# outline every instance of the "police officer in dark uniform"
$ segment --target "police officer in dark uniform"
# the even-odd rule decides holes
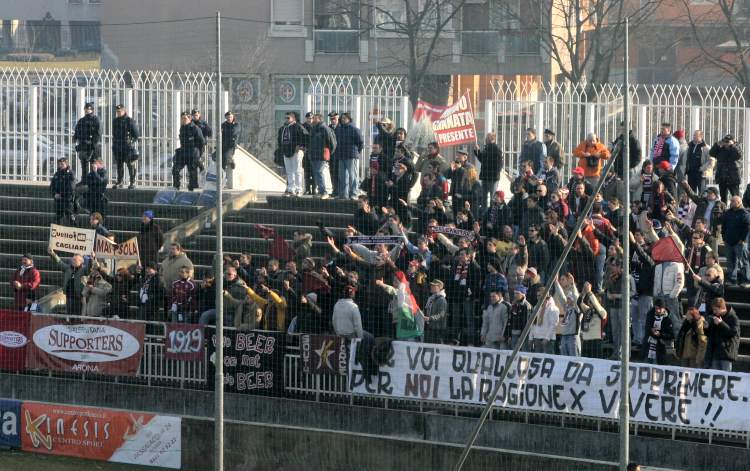
[[[57,160],[57,170],[53,176],[50,183],[50,191],[53,195],[55,206],[55,223],[63,225],[75,222],[75,217],[73,214],[73,202],[75,193],[74,184],[75,178],[68,161],[67,157],[63,157]]]
[[[176,150],[172,172],[173,176],[173,185],[178,191],[180,188],[180,174],[183,168],[187,166],[189,175],[188,190],[191,191],[198,187],[198,163],[200,156],[199,151],[205,144],[205,139],[200,129],[191,118],[191,114],[184,112],[181,115],[181,126],[179,132],[180,148]]]
[[[75,127],[74,136],[75,148],[78,153],[79,160],[81,165],[81,182],[82,184],[89,169],[89,164],[100,156],[101,128],[99,118],[94,113],[94,108],[92,103],[86,103],[84,107],[84,116],[79,119]]]
[[[239,136],[241,132],[241,125],[237,122],[233,113],[229,111],[225,113],[226,120],[221,124],[222,147],[222,152],[221,165],[223,170],[230,169],[227,175],[228,188],[231,189],[232,175],[235,165],[233,158],[234,153],[238,144]]]
[[[208,138],[212,138],[212,130],[206,121],[201,118],[201,114],[198,109],[191,110],[192,120],[195,125],[199,128],[204,138],[203,142],[198,148],[199,155],[198,162],[198,168],[201,172],[204,171],[203,154],[204,156],[205,146]]]
[[[135,121],[127,115],[127,111],[123,105],[120,104],[115,107],[116,113],[116,117],[113,121],[112,126],[112,143],[113,157],[117,166],[117,179],[116,188],[123,188],[124,170],[124,166],[127,166],[129,175],[129,189],[135,189],[136,171],[136,163],[138,155],[135,145],[140,136]]]

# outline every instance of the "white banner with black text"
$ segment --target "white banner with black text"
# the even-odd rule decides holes
[[[349,369],[350,389],[353,393],[395,398],[479,404],[485,404],[495,384],[504,370],[510,351],[407,342],[393,342],[393,355],[386,365],[380,367],[377,375],[365,375],[355,353],[360,344],[355,339],[351,346]],[[750,374],[632,363],[630,369],[630,406],[632,420],[643,423],[740,431],[750,431]],[[612,419],[618,419],[619,401],[620,363],[608,360],[529,353],[520,353],[499,392],[495,405],[504,408],[575,414]]]

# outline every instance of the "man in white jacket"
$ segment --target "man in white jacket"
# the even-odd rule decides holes
[[[349,339],[356,338],[363,338],[364,334],[359,308],[353,299],[356,290],[350,286],[345,287],[345,296],[338,300],[334,306],[332,321],[333,327],[335,334]]]
[[[685,268],[683,263],[679,262],[663,262],[655,265],[654,280],[654,299],[662,299],[669,313],[670,320],[672,321],[675,339],[676,338],[682,325],[682,321],[681,304],[679,300],[679,296],[684,287],[685,280],[684,277]],[[668,223],[665,228],[656,235],[656,240],[667,236],[672,238],[681,254],[685,252],[684,245],[680,239],[674,232]]]
[[[560,311],[553,297],[548,295],[542,307],[542,312],[538,315],[530,332],[530,337],[532,344],[533,351],[539,353],[554,354],[555,346],[556,332],[559,320]],[[544,293],[544,286],[537,287],[537,298],[541,299]]]
[[[484,309],[482,317],[481,340],[484,347],[498,349],[506,349],[507,345],[505,333],[508,324],[509,310],[509,305],[503,301],[503,296],[501,291],[498,290],[489,292],[489,305]]]

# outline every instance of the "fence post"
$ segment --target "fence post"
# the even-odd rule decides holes
[[[80,86],[77,90],[77,119],[84,115],[84,109],[86,102],[86,88]]]
[[[402,96],[401,99],[401,108],[402,126],[405,130],[409,131],[409,126],[411,119],[411,107],[409,99],[409,96]]]
[[[29,153],[29,160],[28,175],[31,181],[37,180],[38,170],[38,121],[38,102],[39,90],[38,86],[30,86],[29,89],[28,117],[29,135],[28,149]]]
[[[172,130],[173,148],[175,149],[179,148],[179,131],[181,119],[180,115],[182,111],[181,109],[182,95],[182,91],[174,91],[172,95],[172,108],[174,115],[172,119],[175,124],[172,126]]]
[[[305,93],[304,98],[304,110],[305,114],[308,113],[314,112],[313,107],[313,98],[312,94],[308,93]]]
[[[229,111],[230,111],[229,94],[229,90],[225,90],[222,95],[221,112],[221,113],[219,117],[219,123],[223,122],[224,114],[225,113]]]
[[[362,128],[362,123],[366,120],[363,120],[362,113],[362,95],[358,95],[354,97],[353,109],[352,114],[353,125],[361,130]]]
[[[135,116],[135,111],[133,107],[134,103],[133,94],[133,89],[127,88],[124,91],[124,102],[123,104],[129,116],[131,117]]]
[[[648,107],[647,105],[642,105],[638,107],[638,127],[637,134],[642,147],[644,156],[644,160],[649,159],[650,145],[648,141],[648,125],[647,121]]]
[[[695,106],[691,108],[691,123],[692,129],[688,130],[690,132],[684,137],[689,141],[692,134],[695,130],[701,129],[701,107]]]
[[[585,138],[585,135],[591,132],[597,133],[598,136],[601,132],[596,129],[596,108],[597,104],[593,103],[586,104],[586,127],[584,135],[579,137]]]
[[[496,125],[496,121],[494,111],[494,102],[491,100],[485,100],[484,112],[485,114],[485,134],[491,132],[495,132]]]
[[[750,182],[750,108],[745,108],[744,111],[743,130],[742,143],[744,168],[743,169],[743,187]]]
[[[544,114],[545,111],[544,106],[544,102],[536,102],[535,119],[536,117],[534,125],[537,131],[538,136],[541,136],[545,127],[544,124],[545,117]]]

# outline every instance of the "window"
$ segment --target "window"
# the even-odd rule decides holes
[[[74,50],[81,51],[97,52],[101,51],[100,26],[99,22],[71,21],[70,23],[71,41],[71,46]]]
[[[435,29],[440,27],[444,33],[453,32],[453,26],[455,17],[446,23],[446,18],[453,14],[453,4],[447,0],[419,0],[418,5],[419,9],[418,13],[420,14],[427,9],[427,13],[423,16],[422,25],[425,29]]]
[[[291,33],[304,33],[303,19],[304,17],[304,0],[271,0],[271,31],[275,33],[282,33],[286,32]]]
[[[316,0],[315,5],[314,19],[315,29],[330,30],[359,30],[359,2],[354,1],[336,0]]]
[[[405,2],[406,0],[376,0],[374,9],[375,23],[378,30],[383,30],[391,33],[398,24],[405,22],[406,17]]]
[[[463,31],[482,31],[489,30],[489,7],[488,3],[467,3],[463,6],[462,13],[462,27]]]
[[[69,5],[70,4],[79,5],[83,3],[82,0],[68,0]]]

